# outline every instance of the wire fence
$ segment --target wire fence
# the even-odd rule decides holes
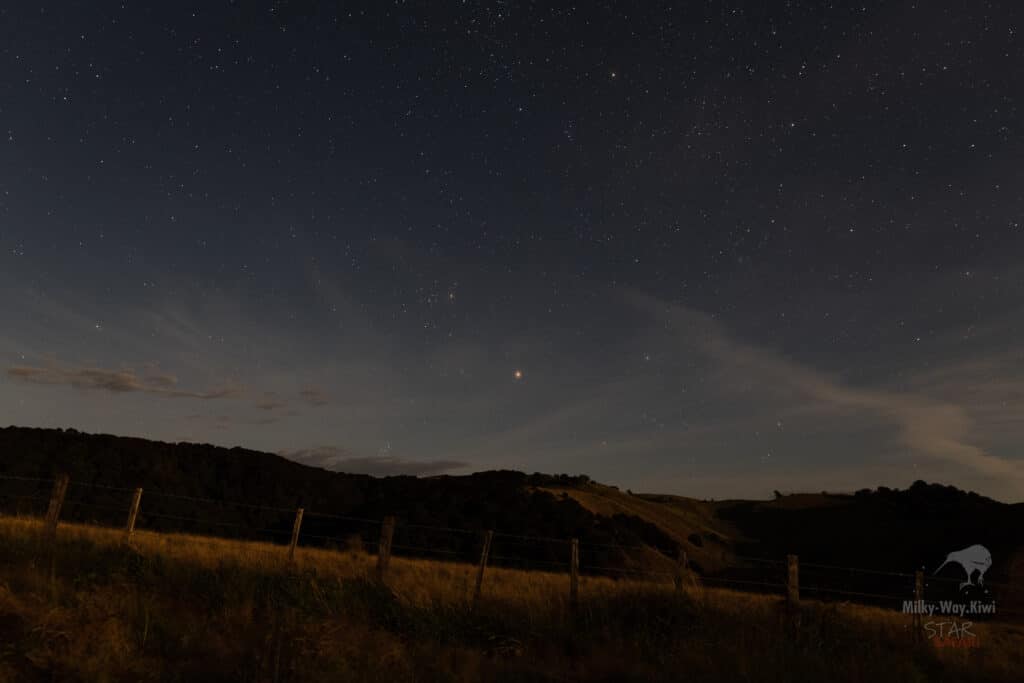
[[[189,542],[201,542],[204,536],[266,543],[371,553],[522,570],[570,574],[575,584],[577,574],[619,580],[681,586],[685,584],[775,595],[791,595],[794,579],[790,559],[731,555],[727,566],[711,571],[692,571],[683,552],[673,558],[648,545],[609,543],[493,530],[487,543],[482,530],[381,519],[305,509],[297,521],[295,509],[146,489],[133,524],[127,521],[137,489],[75,480],[69,482],[58,514],[61,520],[108,527],[189,534]],[[906,611],[916,609],[914,601],[947,599],[963,589],[966,581],[957,577],[928,575],[919,590],[915,584],[921,574],[799,560],[798,565],[798,594],[815,600],[855,602]],[[0,510],[9,515],[38,518],[52,513],[55,479],[0,474]],[[1024,595],[1019,587],[1001,581],[968,582],[978,603],[999,605],[994,617],[1024,618]],[[181,512],[185,503],[190,513]]]

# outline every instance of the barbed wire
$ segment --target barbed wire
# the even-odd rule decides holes
[[[258,527],[244,523],[213,520],[146,510],[144,504],[138,515],[144,519],[161,519],[242,530],[282,537],[291,537],[291,530]],[[294,514],[297,509],[173,493],[144,488],[144,499],[153,497],[237,507],[260,511]],[[827,572],[910,579],[915,578],[915,574],[800,560],[799,567],[804,576]],[[897,595],[832,587],[806,583],[799,588],[807,593],[846,596],[864,599],[904,601],[911,598],[907,595]],[[571,562],[500,554],[491,554],[487,560],[500,567],[507,563],[529,568],[542,566],[564,570],[571,568]],[[678,577],[676,572],[585,563],[577,568],[586,571],[629,576]],[[500,546],[545,543],[568,545],[572,539],[494,531],[493,536]],[[718,576],[700,576],[701,583],[712,586],[717,585],[754,586],[777,589],[787,588],[785,581],[769,581]],[[393,542],[392,549],[406,552],[451,557],[466,557],[471,562],[471,552]],[[484,534],[483,530],[398,521],[395,527],[401,529],[413,529],[471,536]],[[654,546],[583,541],[578,543],[581,549],[602,548],[625,552],[662,552]],[[342,521],[381,526],[382,520],[305,509],[305,517]],[[379,549],[380,542],[363,539],[358,533],[347,537],[302,532],[300,538],[321,540],[349,544],[353,536],[358,536],[361,549]],[[65,505],[127,513],[126,507],[75,498],[67,501]],[[734,560],[778,567],[786,565],[786,559],[733,555]],[[137,489],[71,479],[70,485],[130,493]],[[42,495],[0,493],[0,499],[27,501],[46,501],[50,497]],[[0,474],[0,480],[53,483],[56,479],[5,474]],[[172,531],[170,533],[214,545],[224,541],[186,532]],[[926,581],[940,583],[964,583],[956,578],[928,575]],[[230,541],[258,543],[266,540],[230,537]],[[1007,583],[989,581],[985,587],[1010,588]],[[1001,614],[1015,615],[1020,613],[1000,609]],[[168,533],[164,531],[138,529],[158,533]]]
[[[462,529],[451,527],[434,526],[415,523],[401,522],[396,522],[396,528],[400,527],[404,528],[430,530],[463,534],[470,535],[482,535],[486,532],[482,530],[476,530]]]
[[[155,540],[156,544],[163,544],[202,545],[223,550],[226,543],[235,544],[237,551],[265,555],[276,560],[283,560],[280,549],[282,545],[270,544],[265,540],[238,538],[213,537],[179,531],[161,532],[150,529],[136,529],[137,536],[148,537]]]
[[[911,598],[907,595],[897,595],[863,591],[856,591],[817,585],[801,585],[801,591],[813,594],[824,594],[856,598],[902,602]],[[532,570],[539,565],[564,571],[572,566],[568,562],[499,555],[493,555],[489,557],[496,568],[514,568]],[[702,584],[710,586],[753,586],[781,591],[787,587],[787,583],[711,576],[699,577]],[[592,565],[583,565],[578,569],[635,576],[674,577],[679,575],[673,572]],[[184,532],[161,532],[153,530],[140,530],[165,538],[223,548],[224,539],[216,539]],[[278,550],[259,546],[266,541],[231,537],[230,541],[244,544],[245,552],[255,552],[275,561],[281,561]],[[464,554],[456,551],[399,544],[393,544],[391,549],[436,555],[455,556]],[[149,513],[150,516],[209,524],[218,524],[199,518]],[[289,533],[282,530],[249,527],[232,523],[221,523],[229,526],[245,528],[266,533],[285,535]],[[999,616],[1024,616],[1021,612],[1003,609],[998,612]],[[305,537],[345,541],[341,538],[304,533]],[[362,547],[377,548],[379,543],[360,539]],[[886,575],[900,575],[894,572],[877,572]],[[501,563],[512,563],[513,567]]]
[[[788,585],[783,582],[773,582],[742,579],[734,579],[725,577],[701,576],[699,580],[701,584],[705,584],[709,582],[714,583],[723,583],[733,585],[757,585],[778,588],[784,588]]]
[[[435,554],[449,556],[465,556],[465,553],[443,549],[435,548],[428,548],[416,546],[410,546],[402,544],[392,544],[390,548],[422,553]]]
[[[869,592],[855,591],[809,585],[801,585],[800,588],[801,593],[805,592],[813,592],[834,594],[876,599],[904,601],[913,599],[912,596],[903,595],[897,596],[889,594],[881,594]]]
[[[99,503],[93,503],[80,500],[69,500],[64,503],[65,506],[77,506],[114,511],[123,513],[127,513],[127,510],[122,506],[117,506]]]
[[[493,535],[496,538],[518,539],[541,542],[549,542],[562,544],[566,544],[570,543],[572,539],[562,538],[556,538],[539,536],[521,535],[495,531]]]
[[[596,547],[603,548],[611,548],[620,550],[641,551],[654,549],[649,546],[624,546],[613,543],[582,542],[579,543],[580,548],[592,548]]]
[[[322,512],[310,511],[304,511],[304,517],[314,517],[366,523],[376,525],[381,525],[384,521],[381,519],[373,519]]]
[[[673,572],[628,568],[619,568],[606,566],[586,565],[580,565],[580,570],[604,571],[614,573],[637,575],[662,576],[673,577],[677,575]]]
[[[925,574],[926,583],[927,582],[935,581],[936,582],[952,584],[960,584],[964,582],[961,579],[952,577],[945,577]],[[1009,588],[1010,584],[999,582],[985,581],[983,585],[986,587],[1003,588]]]
[[[24,494],[8,494],[0,493],[0,498],[5,498],[19,500],[30,500],[49,501],[50,496],[43,496]]]
[[[903,572],[896,572],[854,567],[807,562],[801,560],[800,565],[801,569],[805,568],[818,569],[824,569],[834,571],[840,571],[889,576],[894,576],[913,579],[916,575]]]
[[[344,537],[325,535],[311,534],[303,532],[301,534],[301,538],[309,538],[337,542],[345,545],[349,544],[352,537]],[[379,546],[379,541],[366,540],[356,534],[352,535],[359,538],[360,545],[364,548],[369,547],[375,547]]]
[[[776,558],[763,558],[738,555],[733,555],[734,558],[741,561],[756,562],[781,566],[786,564],[787,560]]]
[[[79,480],[70,480],[69,485],[81,486],[126,492],[133,492],[137,489],[132,488],[108,485],[92,482],[87,482]]]
[[[146,518],[158,518],[189,522],[234,528],[238,528],[247,530],[286,536],[291,537],[292,531],[255,527],[239,523],[219,521],[176,515],[172,515],[161,513],[145,512],[140,510],[139,516]]]
[[[287,508],[250,503],[239,501],[230,501],[194,496],[162,492],[158,490],[154,490],[144,489],[143,497],[154,496],[164,498],[168,498],[223,505],[231,505],[260,511],[264,510],[268,511],[292,514],[296,513],[297,508]]]
[[[542,560],[533,558],[513,557],[498,555],[489,555],[489,560],[507,561],[514,562],[540,564],[549,566],[553,566],[565,569],[571,566],[569,562],[564,562],[548,560]]]
[[[41,482],[51,483],[55,481],[53,478],[47,478],[31,477],[16,475],[12,475],[0,474],[0,479],[11,480]]]

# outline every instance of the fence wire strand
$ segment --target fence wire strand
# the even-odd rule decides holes
[[[837,577],[849,581],[853,575],[915,579],[915,574],[800,560],[799,567],[804,575],[819,579]],[[292,530],[268,528],[240,522],[220,521],[200,517],[148,511],[144,502],[139,512],[139,519],[159,519],[245,531],[277,537],[291,537]],[[235,507],[257,511],[295,515],[296,509],[144,489],[143,501],[156,498]],[[542,569],[538,571],[567,571],[573,567],[569,561],[530,557],[513,550],[513,554],[494,553],[488,556],[488,562],[499,568]],[[813,595],[828,595],[868,600],[903,601],[911,599],[912,585],[906,595],[836,587],[807,582],[800,586],[801,592]],[[572,539],[494,531],[493,538],[499,549],[511,550],[515,547],[537,548],[547,543],[564,548],[566,555]],[[180,530],[162,530],[138,528],[138,532],[160,534],[169,542],[183,542],[222,546],[225,540],[249,544],[268,543],[267,539],[212,536]],[[587,563],[577,565],[578,570],[589,572],[587,576],[617,575],[631,577],[680,578],[682,572]],[[411,556],[424,555],[463,559],[468,564],[476,564],[477,548],[457,550],[419,545],[410,542],[391,543],[390,548]],[[779,590],[787,589],[786,581],[698,575],[698,582],[709,587],[730,586]],[[314,540],[356,546],[365,552],[379,552],[381,542],[364,538],[362,533],[354,531],[347,536],[301,532],[298,540]],[[394,529],[436,532],[466,537],[483,536],[485,530],[397,521]],[[305,509],[305,518],[344,522],[381,527],[384,520]],[[653,546],[584,541],[577,544],[581,550],[601,549],[622,552],[653,552],[664,556],[664,552]],[[127,515],[128,501],[122,505],[86,500],[77,495],[64,501],[65,509],[81,508],[116,512]],[[760,557],[733,555],[737,562],[763,565],[768,569],[784,568],[787,564],[786,558]],[[127,493],[132,493],[137,489],[89,481],[69,480],[69,486]],[[0,499],[19,501],[49,501],[51,496],[38,493],[0,493]],[[56,479],[7,474],[0,474],[0,481],[53,484]],[[963,583],[960,579],[928,575],[925,585]],[[279,548],[247,548],[247,552],[280,553]],[[1008,583],[986,582],[985,586],[1000,590],[1009,588]],[[998,610],[999,615],[1024,616],[1024,612]],[[555,549],[548,545],[548,553]]]

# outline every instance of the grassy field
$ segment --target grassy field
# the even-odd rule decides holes
[[[563,495],[571,498],[591,512],[608,517],[617,514],[631,515],[652,523],[687,550],[690,559],[706,571],[716,571],[735,563],[731,545],[735,531],[714,516],[713,505],[696,500],[665,496],[641,496],[624,493],[615,488],[592,482],[582,486],[572,487],[540,487],[544,490],[559,496]],[[649,569],[672,571],[673,561],[660,555],[656,558],[645,558],[645,564]],[[696,534],[707,541],[698,546],[687,541]]]
[[[474,567],[394,557],[385,587],[371,579],[376,557],[361,552],[301,548],[293,565],[281,546],[139,531],[131,548],[125,547],[119,530],[62,523],[55,544],[46,540],[36,519],[0,518],[0,681],[573,681],[985,681],[1019,681],[1024,673],[1024,628],[996,623],[973,626],[980,648],[939,649],[914,637],[907,615],[853,605],[805,603],[795,616],[775,597],[696,588],[677,594],[671,585],[582,577],[578,610],[569,609],[567,575],[489,568],[481,602],[471,609]]]

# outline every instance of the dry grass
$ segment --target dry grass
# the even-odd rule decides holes
[[[293,563],[288,561],[286,547],[265,542],[247,541],[179,533],[164,533],[136,530],[131,547],[142,556],[172,558],[177,562],[199,569],[211,571],[233,564],[256,572],[272,574],[313,572],[322,579],[347,580],[364,578],[375,573],[377,555],[355,550],[332,550],[299,546]],[[388,573],[388,585],[405,604],[420,607],[448,604],[465,604],[471,599],[478,567],[464,563],[444,562],[392,556]],[[489,600],[513,600],[519,603],[563,610],[568,607],[568,574],[533,570],[528,571],[491,566],[487,568],[483,592]],[[124,532],[118,529],[80,524],[61,523],[60,540],[91,544],[99,547],[116,548],[123,544]],[[39,533],[41,528],[39,519],[0,517],[0,535],[30,535]],[[614,591],[621,583],[605,577],[580,576],[581,590],[599,593]],[[661,590],[672,587],[668,582],[657,586]]]
[[[715,571],[733,564],[732,552],[727,546],[706,542],[701,548],[687,542],[692,533],[710,538],[714,536],[728,540],[736,533],[727,524],[714,518],[711,505],[688,499],[678,499],[677,503],[656,502],[622,492],[594,482],[581,487],[538,487],[557,496],[566,495],[594,514],[608,516],[623,514],[634,516],[654,524],[680,545],[687,548],[689,556],[707,571]],[[662,556],[646,558],[646,564],[658,570],[672,569],[672,561]]]
[[[136,681],[143,680],[335,681],[702,680],[852,681],[867,680],[1019,680],[1024,667],[1024,631],[995,623],[975,627],[983,648],[972,651],[939,651],[914,641],[905,615],[866,607],[806,604],[796,621],[775,597],[708,589],[676,594],[670,586],[583,576],[579,610],[569,609],[567,575],[496,568],[487,571],[483,601],[472,610],[473,566],[393,557],[386,588],[369,579],[377,558],[361,552],[301,548],[291,565],[282,546],[177,534],[138,531],[131,549],[124,547],[122,531],[65,523],[55,544],[46,542],[37,520],[0,517],[0,680]]]

